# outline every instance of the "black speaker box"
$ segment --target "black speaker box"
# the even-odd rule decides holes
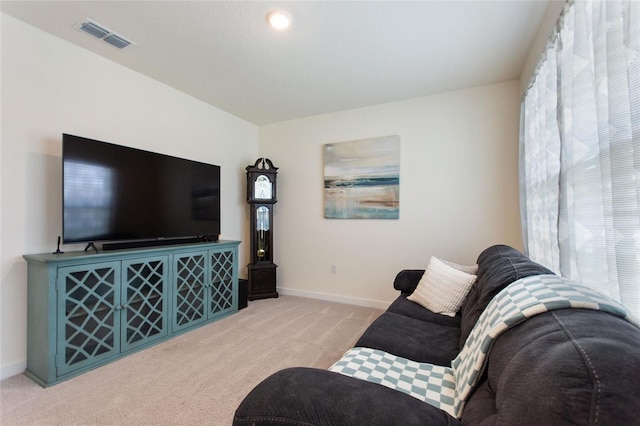
[[[239,289],[239,293],[238,308],[239,310],[247,307],[248,302],[248,280],[246,279],[239,279],[238,282]]]

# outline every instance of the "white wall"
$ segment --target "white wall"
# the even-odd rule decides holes
[[[57,236],[61,234],[61,136],[63,132],[221,165],[222,193],[222,238],[246,241],[248,233],[244,167],[254,162],[257,155],[258,127],[162,84],[25,24],[6,14],[1,14],[2,60],[1,201],[0,288],[0,346],[1,378],[21,372],[26,364],[26,264],[22,258],[22,254],[54,251]],[[242,244],[239,265],[246,265],[248,248]],[[62,247],[67,250],[83,247]]]
[[[517,169],[518,163],[519,81],[508,82],[382,105],[261,126],[259,130],[259,148],[261,154],[271,159],[278,170],[278,201],[274,210],[274,258],[278,266],[278,285],[280,292],[383,307],[397,295],[391,286],[397,271],[406,268],[425,268],[430,255],[436,255],[460,263],[473,264],[481,250],[495,243],[505,243],[522,249],[519,215]],[[400,220],[333,220],[323,218],[323,144],[397,134],[401,141]],[[330,264],[337,264],[337,275],[330,274]]]

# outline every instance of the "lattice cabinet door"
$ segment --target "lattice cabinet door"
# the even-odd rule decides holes
[[[122,315],[122,332],[121,336],[122,350],[125,351],[148,343],[168,335],[168,290],[169,286],[168,273],[168,256],[163,256],[126,260],[122,262],[122,280],[123,284],[121,309]]]
[[[234,284],[237,285],[234,279],[234,251],[230,250],[223,251],[210,251],[210,260],[209,273],[210,271],[209,296],[209,316],[211,317],[223,314],[231,311],[237,309],[237,300],[235,299],[237,294],[237,289],[234,288]]]
[[[173,269],[174,275],[173,311],[172,326],[173,331],[181,330],[202,322],[207,319],[206,286],[206,271],[207,251],[200,251],[174,255]]]
[[[63,267],[59,269],[57,283],[58,314],[57,323],[58,334],[56,359],[58,376],[101,361],[119,353],[119,339],[120,317],[116,309],[120,299],[120,262],[110,262],[108,263]]]

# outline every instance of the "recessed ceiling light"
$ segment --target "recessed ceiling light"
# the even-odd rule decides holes
[[[289,27],[291,22],[291,18],[290,14],[284,11],[278,10],[273,10],[266,15],[266,19],[270,26],[277,30],[283,30]]]

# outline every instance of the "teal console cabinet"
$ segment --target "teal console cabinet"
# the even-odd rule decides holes
[[[238,272],[237,261],[238,241],[221,241],[216,243],[202,243],[142,249],[110,251],[99,253],[74,252],[61,254],[24,255],[28,263],[27,375],[43,386],[52,385],[144,348],[238,311]]]

